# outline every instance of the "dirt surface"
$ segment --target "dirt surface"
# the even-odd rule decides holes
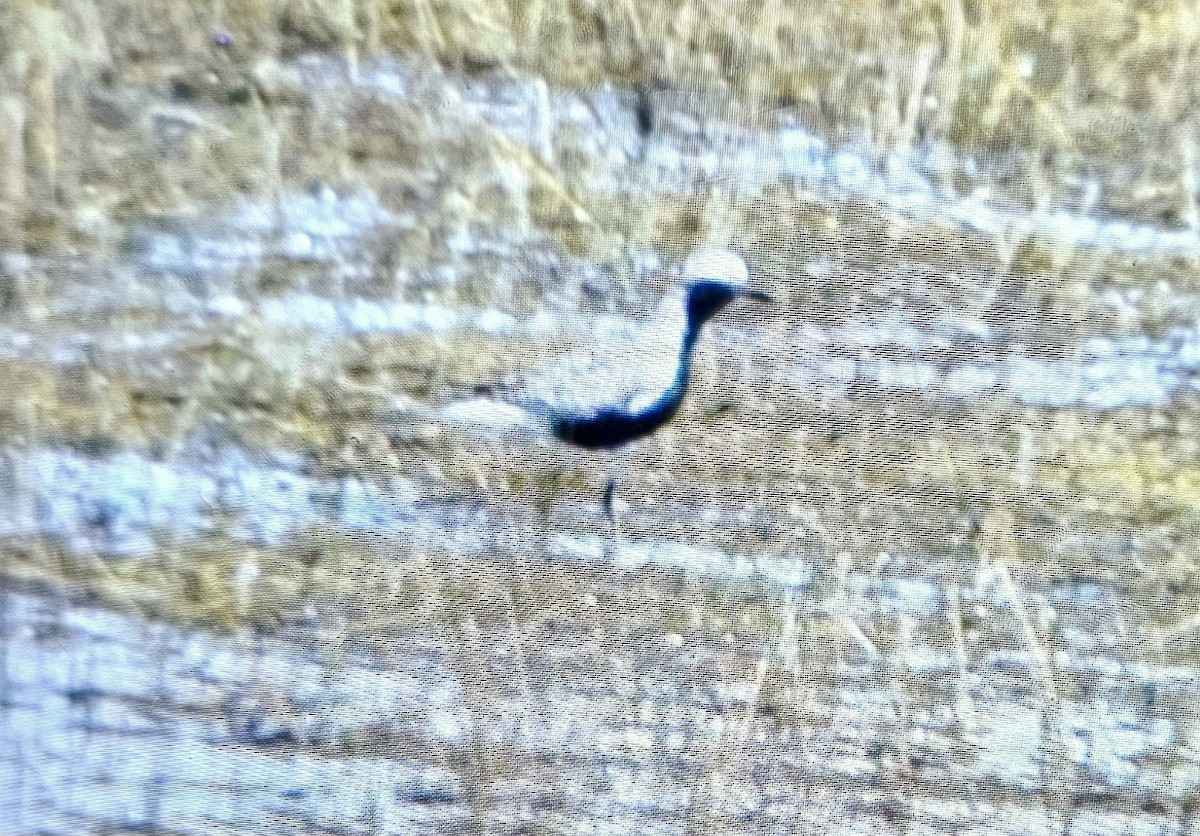
[[[340,3],[165,5],[14,2],[0,32],[0,387],[0,647],[0,833],[703,833],[1192,833],[1199,780],[1196,635],[1200,632],[1197,235],[1189,121],[1195,26],[1184,7],[847,6],[799,12],[788,3],[603,4]],[[692,391],[672,425],[613,456],[574,451],[548,439],[447,424],[437,410],[579,351],[604,354],[643,326],[689,251],[704,244],[734,247],[775,305],[731,308],[700,339]],[[618,481],[619,528],[606,520],[599,499],[610,476]]]

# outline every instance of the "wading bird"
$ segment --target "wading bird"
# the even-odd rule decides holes
[[[586,355],[569,357],[537,370],[519,385],[498,391],[495,396],[474,398],[444,406],[440,414],[448,421],[524,430],[551,436],[576,447],[595,450],[617,448],[653,433],[676,415],[688,391],[694,349],[703,326],[738,297],[770,302],[770,296],[749,287],[747,265],[736,253],[724,248],[699,250],[691,255],[683,267],[684,284],[665,296],[655,316],[635,328],[636,333],[623,333]],[[609,479],[604,496],[605,513],[612,519],[615,482]]]

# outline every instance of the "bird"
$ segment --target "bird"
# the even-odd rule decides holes
[[[610,341],[611,352],[590,352],[564,358],[538,369],[518,383],[488,387],[485,395],[448,404],[439,411],[443,420],[459,424],[482,424],[554,438],[568,446],[595,451],[615,450],[650,435],[676,416],[688,392],[695,347],[704,326],[737,298],[763,303],[772,301],[771,295],[751,287],[746,263],[736,252],[726,248],[705,248],[693,252],[683,265],[683,284],[665,295],[653,317]],[[610,479],[604,491],[605,514],[612,520],[615,481]]]
[[[727,250],[706,250],[695,254],[687,261],[684,272],[688,278],[682,308],[684,326],[673,364],[673,372],[669,384],[655,394],[653,389],[632,392],[619,403],[599,404],[590,409],[549,409],[547,413],[552,435],[565,443],[588,449],[616,448],[653,433],[676,415],[688,390],[694,348],[704,325],[739,296],[759,301],[770,301],[769,294],[748,288],[748,272],[742,258]],[[669,298],[666,303],[669,310],[678,300]]]

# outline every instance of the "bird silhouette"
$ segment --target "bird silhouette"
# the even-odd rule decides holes
[[[665,296],[653,318],[630,333],[619,333],[609,340],[608,351],[593,351],[563,358],[536,371],[514,386],[500,387],[490,396],[455,402],[441,409],[442,418],[452,421],[524,429],[550,435],[570,445],[588,449],[616,448],[652,433],[676,415],[686,395],[690,381],[694,349],[704,324],[739,297],[769,302],[770,296],[750,288],[745,262],[729,249],[706,249],[693,253],[684,266],[685,284]]]
[[[691,258],[684,272],[692,278],[686,288],[683,307],[684,327],[674,362],[672,380],[647,404],[634,395],[619,404],[603,405],[591,411],[550,411],[550,427],[554,436],[567,443],[590,449],[617,447],[652,433],[676,415],[687,392],[690,380],[693,352],[703,325],[740,295],[761,300],[769,299],[768,295],[746,288],[746,269],[740,258],[727,251],[706,251]]]

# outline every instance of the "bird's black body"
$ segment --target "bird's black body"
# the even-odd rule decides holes
[[[671,384],[652,404],[641,410],[634,410],[621,406],[605,407],[589,413],[552,415],[551,430],[556,437],[565,442],[588,449],[614,448],[650,434],[674,417],[680,407],[689,383],[692,352],[702,326],[743,291],[724,282],[700,280],[689,284],[686,299],[687,319],[675,376]],[[758,297],[762,294],[747,294]]]
[[[618,408],[604,409],[585,415],[567,415],[553,417],[551,427],[554,436],[565,442],[586,449],[602,449],[619,447],[631,441],[652,433],[675,415],[682,401],[683,392],[681,391],[669,400],[663,399],[645,410],[636,412]]]

